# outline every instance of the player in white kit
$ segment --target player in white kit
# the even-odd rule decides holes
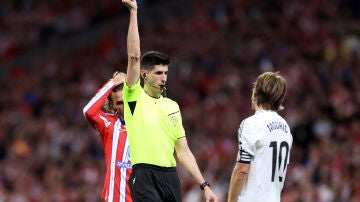
[[[265,72],[258,77],[254,84],[252,94],[252,109],[255,110],[255,114],[243,120],[238,131],[239,149],[236,163],[231,178],[228,198],[228,202],[279,202],[281,198],[281,192],[284,184],[287,167],[289,162],[290,152],[293,140],[288,123],[276,112],[283,109],[282,103],[286,92],[286,80],[277,72]]]

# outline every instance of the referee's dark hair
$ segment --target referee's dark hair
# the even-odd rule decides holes
[[[163,53],[159,51],[150,51],[146,53],[141,57],[140,66],[140,68],[144,70],[148,70],[151,71],[154,67],[156,65],[168,65],[170,64],[170,60],[167,54]]]

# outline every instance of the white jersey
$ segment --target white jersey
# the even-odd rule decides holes
[[[240,158],[238,162],[251,164],[247,179],[239,197],[238,202],[256,202],[260,201],[275,202],[280,202],[280,195],[284,184],[287,167],[289,162],[290,152],[293,140],[289,127],[286,121],[274,111],[259,110],[254,115],[243,120],[238,131]]]

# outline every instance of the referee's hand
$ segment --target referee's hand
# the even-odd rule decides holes
[[[217,197],[210,188],[209,186],[206,186],[204,189],[206,202],[218,202],[218,201]]]
[[[137,10],[138,6],[137,8],[137,4],[136,0],[122,0],[122,2],[130,11],[133,10]]]

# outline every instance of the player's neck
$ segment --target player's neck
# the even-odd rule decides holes
[[[261,105],[260,106],[256,105],[255,106],[255,112],[258,111],[266,111],[271,110]]]

